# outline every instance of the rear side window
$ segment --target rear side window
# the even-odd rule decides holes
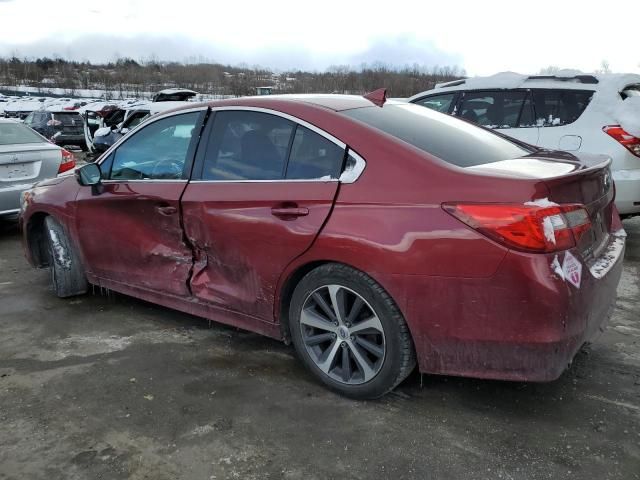
[[[415,104],[423,106],[442,113],[449,113],[451,109],[451,106],[456,96],[456,92],[447,94],[428,96],[430,97],[423,98],[414,102]]]
[[[305,127],[298,125],[296,131],[292,146],[286,173],[285,178],[290,179],[321,179],[338,178],[340,173],[344,157],[344,150],[319,134]]]
[[[475,123],[490,128],[509,128],[525,126],[530,126],[532,122],[531,113],[531,104],[528,98],[528,91],[472,91],[464,94],[460,107],[459,116]]]
[[[216,113],[209,143],[207,147],[202,178],[206,180],[271,180],[283,178],[289,145],[295,124],[289,120],[273,115],[260,112],[244,111],[222,111]]]
[[[10,122],[0,122],[0,145],[22,144],[35,143],[43,143],[45,140],[28,127],[21,124]]]
[[[634,96],[640,96],[640,84],[633,84],[625,87],[625,88],[620,94],[623,100],[624,99]]]
[[[82,119],[80,115],[76,113],[53,113],[51,116],[54,125],[71,126],[82,126]]]
[[[593,95],[594,91],[578,90],[552,89],[536,89],[532,91],[537,125],[542,127],[561,126],[570,124],[576,121],[585,110]]]
[[[532,152],[496,134],[450,116],[413,104],[396,105],[388,104],[383,107],[368,107],[342,111],[344,115],[363,122],[412,145],[449,163],[462,167],[473,166],[520,157]]]

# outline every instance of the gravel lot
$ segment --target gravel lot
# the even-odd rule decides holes
[[[529,384],[414,375],[393,393],[376,402],[354,402],[332,394],[313,381],[297,362],[292,349],[278,342],[116,294],[97,291],[79,298],[59,300],[48,289],[48,272],[30,269],[23,257],[15,224],[0,224],[0,479],[264,479],[401,478],[468,479],[609,478],[640,479],[640,219],[624,222],[629,235],[626,263],[616,313],[607,332],[579,354],[572,367],[558,381],[547,384]]]

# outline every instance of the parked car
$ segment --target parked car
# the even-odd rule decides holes
[[[57,145],[65,146],[75,146],[79,147],[83,150],[87,150],[84,128],[84,121],[80,113],[75,110],[68,110],[57,107],[50,107],[44,110],[33,111],[25,118],[24,123]]]
[[[111,119],[106,119],[109,126],[102,127],[95,131],[92,143],[93,150],[99,153],[103,153],[124,135],[151,116],[176,108],[184,106],[188,102],[178,101],[172,102],[166,101],[156,103],[154,102],[141,104],[133,106],[122,113],[123,120],[119,123],[115,124],[112,117],[119,118],[114,111]]]
[[[378,397],[398,385],[418,363],[420,372],[512,380],[547,381],[558,378],[577,352],[603,325],[614,306],[626,242],[615,206],[609,159],[605,156],[544,151],[441,113],[410,104],[386,101],[384,92],[377,91],[364,97],[324,95],[243,98],[186,107],[148,119],[112,146],[100,159],[77,170],[76,177],[43,182],[25,194],[21,220],[27,257],[33,266],[53,268],[53,288],[60,298],[84,293],[91,284],[293,343],[302,362],[320,380],[339,393],[358,398]]]
[[[480,77],[458,80],[438,85],[435,89],[420,93],[410,98],[410,102],[459,117],[498,131],[528,143],[552,150],[576,151],[606,154],[612,158],[612,170],[616,188],[616,206],[623,216],[640,215],[640,103],[636,104],[635,120],[627,121],[628,116],[623,113],[626,109],[626,99],[640,95],[640,75],[599,74],[589,75],[572,72],[566,74],[529,76],[506,72],[488,77]]]
[[[188,101],[194,99],[198,94],[194,91],[189,89],[179,88],[170,88],[159,91],[153,96],[152,101],[155,102],[163,102]]]
[[[17,216],[20,208],[20,194],[31,187],[37,181],[55,177],[59,174],[69,171],[75,167],[75,160],[73,154],[51,143],[28,127],[21,123],[7,119],[0,119],[0,218]]]

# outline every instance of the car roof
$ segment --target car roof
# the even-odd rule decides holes
[[[288,104],[306,104],[334,111],[342,111],[356,108],[371,107],[375,104],[362,96],[354,95],[332,94],[285,94],[281,95],[259,96],[244,97],[232,99],[204,102],[211,107],[222,106],[247,106],[268,108],[271,106],[277,109],[277,105]],[[389,105],[403,103],[395,100],[387,100],[385,105]]]
[[[634,74],[587,74],[573,70],[562,70],[552,75],[525,75],[513,72],[503,72],[490,76],[461,79],[439,84],[433,89],[421,92],[409,98],[409,102],[430,94],[452,92],[464,90],[508,89],[529,88],[545,88],[616,92],[620,92],[628,85],[640,83],[640,75]]]

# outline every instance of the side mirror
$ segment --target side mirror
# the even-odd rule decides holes
[[[99,165],[94,163],[89,163],[76,170],[76,178],[79,184],[83,186],[94,186],[100,184],[101,180],[101,171]]]

